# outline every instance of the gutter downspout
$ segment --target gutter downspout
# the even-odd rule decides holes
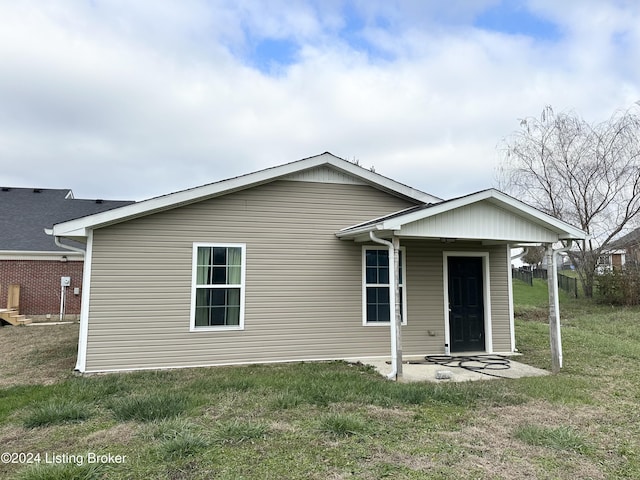
[[[86,367],[86,357],[88,330],[88,316],[87,311],[89,300],[89,291],[90,289],[89,282],[91,266],[86,264],[87,257],[90,261],[91,255],[92,231],[89,232],[88,241],[88,246],[89,252],[82,249],[61,243],[58,236],[53,235],[53,229],[45,229],[45,233],[54,237],[54,243],[61,248],[80,253],[83,255],[84,260],[83,271],[80,324],[77,356],[75,370],[84,374]]]
[[[79,248],[64,244],[59,241],[60,237],[58,236],[54,236],[54,243],[61,248],[80,253],[84,255],[87,252],[84,250]],[[53,235],[53,230],[51,229],[45,229],[45,233],[49,235]]]
[[[402,355],[400,346],[401,342],[400,332],[400,328],[398,324],[398,305],[396,301],[396,292],[398,284],[397,280],[397,251],[393,243],[375,236],[374,232],[370,230],[369,234],[370,238],[373,242],[387,246],[389,250],[390,278],[390,304],[394,306],[393,313],[393,318],[390,318],[391,353],[392,365],[392,369],[391,373],[387,375],[387,379],[396,379],[402,376]]]
[[[82,249],[61,243],[59,236],[54,236],[54,243],[61,248],[76,252],[81,253],[84,258],[86,252]],[[59,319],[61,322],[63,321],[65,304],[66,286],[61,285],[60,308],[60,312]],[[53,229],[45,229],[45,233],[48,235],[53,235]]]

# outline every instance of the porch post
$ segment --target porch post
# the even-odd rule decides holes
[[[549,325],[550,343],[552,359],[552,372],[557,374],[562,366],[562,349],[560,325],[559,304],[558,293],[556,256],[551,243],[546,245],[547,272],[547,276],[549,299]]]
[[[402,354],[401,315],[400,278],[399,273],[400,269],[399,260],[399,239],[395,236],[392,237],[393,251],[393,262],[394,270],[392,274],[394,274],[395,302],[392,321],[395,321],[395,330],[396,340],[395,344],[396,348],[397,368],[397,378],[401,378],[403,373],[402,364]]]

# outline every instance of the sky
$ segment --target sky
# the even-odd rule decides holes
[[[0,0],[0,186],[71,189],[77,198],[140,200],[208,183],[328,152],[444,199],[496,186],[495,166],[500,162],[502,141],[519,128],[522,117],[538,117],[548,104],[557,112],[573,112],[591,122],[601,122],[640,99],[640,2],[633,0],[252,0]]]

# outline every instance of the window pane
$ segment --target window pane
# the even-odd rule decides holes
[[[387,305],[390,301],[390,288],[388,287],[383,287],[381,288],[377,288],[378,292],[378,303],[387,303]]]
[[[370,322],[374,322],[378,321],[377,312],[377,305],[375,304],[368,304],[367,307],[367,321]]]
[[[369,284],[377,284],[378,282],[378,275],[377,268],[375,267],[366,267],[366,283]]]
[[[366,292],[366,300],[367,304],[376,304],[377,302],[377,289],[373,287],[367,287]]]
[[[385,321],[389,321],[389,313],[390,309],[389,300],[389,287],[367,287],[366,291],[367,303],[367,322]]]
[[[205,307],[197,307],[195,313],[195,325],[198,326],[208,326],[209,324],[209,318],[208,316],[209,312],[209,308]]]
[[[227,257],[227,265],[232,266],[241,266],[241,256],[242,252],[241,248],[237,247],[229,247],[227,250],[228,259]]]
[[[205,284],[209,283],[209,269],[211,254],[211,248],[207,247],[198,247],[197,260],[197,276],[196,280],[197,284]]]
[[[227,313],[226,324],[229,325],[238,326],[239,324],[240,314],[240,310],[239,306],[237,307],[231,306],[227,308]]]
[[[377,250],[366,250],[365,254],[366,262],[367,263],[365,263],[367,267],[373,267],[377,266]]]
[[[226,265],[227,254],[227,248],[225,247],[214,247],[213,250],[213,264],[216,265]]]
[[[390,306],[387,302],[386,304],[380,303],[382,304],[378,304],[378,321],[383,321],[388,322],[390,319]]]
[[[210,325],[215,326],[225,325],[225,307],[211,307],[211,316]]]
[[[226,304],[229,306],[239,307],[240,305],[240,289],[225,289],[227,293],[227,300]]]
[[[214,326],[231,325],[236,326],[240,324],[240,288],[199,288],[196,292],[196,298],[195,321],[196,326]]]
[[[213,267],[212,270],[212,278],[210,283],[213,284],[226,284],[227,282],[227,271],[226,267]]]
[[[376,283],[383,284],[389,284],[389,268],[387,267],[378,267],[378,282]]]
[[[387,254],[389,254],[388,250],[377,250],[377,254],[378,260],[377,262],[378,266],[384,266],[388,267],[389,263],[388,259],[389,255]]]
[[[240,285],[241,283],[241,267],[237,266],[232,266],[228,267],[227,272],[228,277],[227,279],[227,283],[231,285]]]
[[[214,306],[224,306],[226,303],[226,289],[219,288],[221,289],[209,289],[210,295],[210,301],[209,305]]]

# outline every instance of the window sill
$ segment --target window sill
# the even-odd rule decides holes
[[[223,326],[195,327],[190,327],[190,332],[208,332],[215,331],[219,332],[234,331],[240,331],[244,330],[244,326]]]
[[[365,322],[364,321],[363,326],[367,327],[372,326],[383,326],[390,327],[391,323],[391,322],[386,321],[388,322]],[[407,322],[401,322],[400,326],[406,326],[407,324]]]

